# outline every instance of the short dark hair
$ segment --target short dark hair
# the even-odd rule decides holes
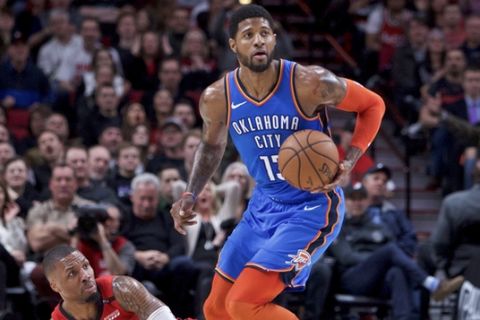
[[[45,275],[48,278],[50,274],[54,269],[55,268],[55,264],[61,259],[71,254],[76,251],[78,250],[66,244],[62,244],[57,246],[56,246],[49,250],[45,255],[42,263]]]
[[[230,21],[229,30],[229,34],[230,38],[234,38],[238,30],[239,23],[247,19],[252,18],[256,18],[260,17],[264,18],[268,21],[271,28],[273,29],[273,19],[270,13],[266,9],[261,6],[254,4],[248,4],[250,5],[245,5],[236,10],[231,17]]]

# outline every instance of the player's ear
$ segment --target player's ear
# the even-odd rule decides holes
[[[51,279],[47,280],[49,281],[50,286],[52,289],[54,291],[58,293],[59,293],[59,289],[57,285],[56,281],[55,281]]]
[[[229,45],[231,50],[235,53],[237,53],[236,47],[236,43],[234,39],[230,38],[229,39]]]

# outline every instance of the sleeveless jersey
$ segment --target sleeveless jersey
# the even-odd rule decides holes
[[[297,101],[294,86],[294,73],[296,64],[286,60],[280,60],[278,78],[273,90],[261,101],[257,101],[248,95],[239,79],[239,68],[226,75],[225,81],[229,114],[229,133],[243,161],[247,167],[251,176],[255,179],[257,189],[274,200],[282,202],[301,202],[318,196],[292,187],[280,174],[277,163],[280,146],[288,136],[297,131],[305,129],[311,129],[323,131],[327,128],[327,123],[323,126],[319,116],[308,118],[302,112]]]
[[[119,303],[115,299],[113,292],[112,282],[114,277],[112,276],[103,276],[96,279],[97,286],[100,293],[101,299],[98,303],[98,308],[100,316],[96,319],[101,320],[138,320],[138,317],[134,313],[127,311],[121,307]],[[75,320],[75,318],[66,312],[62,307],[60,302],[56,307],[52,313],[52,320]]]

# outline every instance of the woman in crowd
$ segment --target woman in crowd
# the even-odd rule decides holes
[[[28,211],[34,204],[34,202],[40,200],[40,196],[38,193],[28,180],[28,171],[29,169],[24,159],[20,157],[15,157],[6,162],[3,177],[7,188],[8,194],[11,200],[16,202],[20,209],[19,216],[26,217]]]

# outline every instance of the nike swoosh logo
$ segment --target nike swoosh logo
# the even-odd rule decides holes
[[[311,211],[322,206],[323,205],[318,205],[316,206],[305,206],[304,209],[306,211]]]
[[[230,108],[235,109],[245,104],[246,102],[247,104],[247,101],[243,101],[243,102],[236,104],[235,105],[232,101],[231,106],[232,107]]]

